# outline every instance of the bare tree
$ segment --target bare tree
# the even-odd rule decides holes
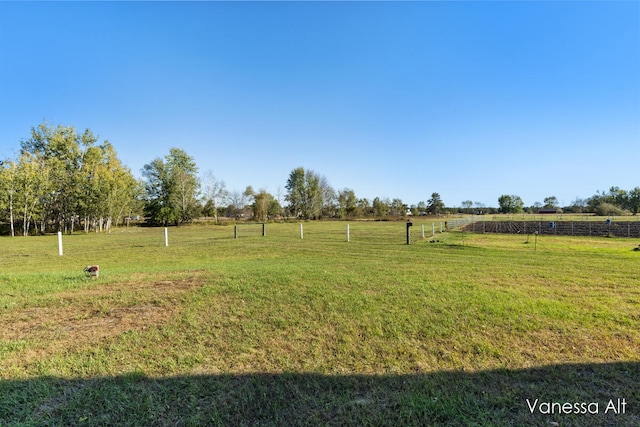
[[[206,211],[212,210],[216,224],[218,221],[217,210],[227,201],[230,193],[227,191],[225,182],[216,178],[212,170],[207,170],[201,179],[201,186],[203,194],[203,200]]]
[[[228,201],[229,205],[227,209],[230,214],[236,217],[240,217],[244,210],[247,204],[247,197],[244,193],[237,190],[229,192]]]

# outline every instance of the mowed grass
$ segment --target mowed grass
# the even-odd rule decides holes
[[[57,256],[57,237],[0,238],[0,425],[572,425],[640,425],[640,253],[635,240],[540,236],[534,246],[534,236],[494,235],[447,233],[431,236],[431,222],[425,222],[426,239],[421,239],[420,223],[414,220],[411,245],[406,245],[405,223],[350,222],[350,242],[346,242],[346,222],[304,222],[304,240],[298,224],[267,224],[267,237],[260,237],[260,226],[239,227],[239,239],[233,239],[233,226],[198,226],[169,228],[169,246],[165,248],[162,228],[123,228],[109,234],[64,236],[64,257]],[[541,402],[598,403],[598,414],[544,413],[527,405],[537,399]],[[610,399],[626,399],[625,413],[604,412]],[[100,264],[100,279],[87,280],[81,270],[88,264]]]

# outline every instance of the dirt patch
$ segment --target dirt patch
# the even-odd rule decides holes
[[[0,340],[29,340],[41,352],[49,354],[61,348],[68,348],[111,337],[130,330],[141,330],[166,324],[180,309],[186,293],[203,285],[205,276],[196,274],[183,279],[156,281],[139,281],[120,284],[110,284],[72,292],[66,292],[53,295],[50,306],[28,308],[21,310],[13,310],[0,316]]]

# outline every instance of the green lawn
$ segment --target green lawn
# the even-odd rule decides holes
[[[640,254],[637,240],[540,236],[536,246],[524,236],[447,233],[431,236],[431,222],[424,222],[427,238],[422,240],[419,218],[411,230],[412,245],[406,245],[404,222],[350,222],[350,242],[346,241],[345,222],[304,222],[304,240],[298,224],[267,224],[267,237],[260,237],[260,227],[239,227],[239,239],[233,239],[233,225],[170,228],[167,248],[161,228],[118,229],[110,234],[64,236],[64,257],[57,256],[57,237],[0,238],[0,425],[482,425],[640,426]],[[99,280],[86,279],[82,270],[88,264],[100,264]],[[606,410],[610,400],[625,399],[624,414]],[[572,411],[557,411],[564,402],[571,402]],[[559,402],[552,414],[543,402]],[[599,413],[578,413],[582,407]]]

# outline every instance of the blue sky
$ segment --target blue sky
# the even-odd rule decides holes
[[[284,189],[290,171],[300,165],[324,175],[335,189],[352,188],[358,197],[400,198],[409,205],[428,200],[432,192],[439,192],[447,206],[460,206],[464,199],[495,207],[500,194],[518,194],[528,206],[554,195],[564,204],[616,185],[627,190],[640,185],[640,1],[448,2],[1,2],[0,7],[0,158],[13,157],[32,127],[44,122],[87,128],[113,144],[121,158],[138,176],[143,165],[179,146],[195,158],[201,172],[210,170],[232,190],[242,190],[248,185],[275,193]]]

